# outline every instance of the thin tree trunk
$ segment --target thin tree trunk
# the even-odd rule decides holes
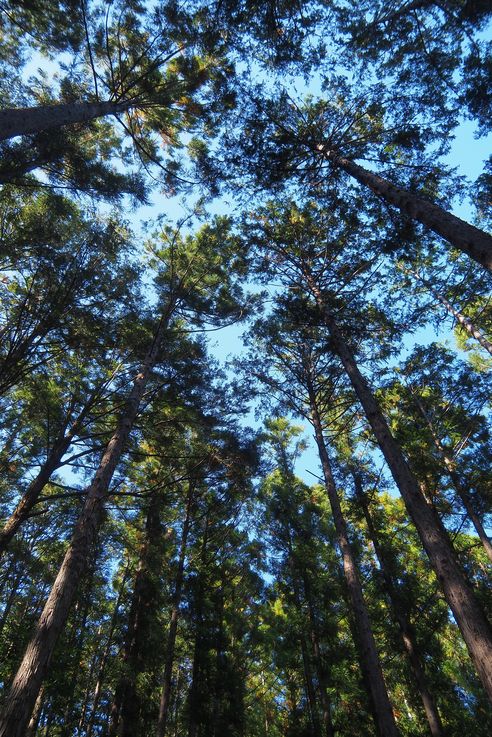
[[[13,537],[20,527],[28,518],[42,491],[50,479],[54,471],[60,467],[63,458],[74,439],[80,431],[82,424],[91,408],[98,393],[99,388],[91,397],[77,417],[68,432],[65,432],[66,425],[61,431],[36,477],[31,481],[22,497],[0,532],[0,560]]]
[[[332,348],[339,357],[360,402],[412,520],[415,526],[466,644],[471,658],[488,696],[492,701],[492,632],[485,615],[471,587],[459,565],[448,534],[436,512],[426,501],[415,478],[409,468],[399,446],[394,439],[378,403],[365,379],[360,372],[352,353],[342,336],[335,321],[326,310],[319,289],[311,282],[311,287],[318,303],[324,313],[326,324],[330,332]]]
[[[111,619],[107,640],[101,659],[98,672],[91,711],[87,726],[86,737],[92,737],[93,728],[98,706],[102,691],[102,687],[107,663],[113,641],[113,637],[122,600],[124,593],[126,582],[130,573],[130,565],[128,563],[124,573]]]
[[[433,424],[422,403],[419,398],[410,387],[410,392],[419,410],[427,424],[431,433],[434,444],[441,456],[449,476],[456,491],[462,502],[467,514],[473,525],[490,561],[492,562],[492,544],[479,517],[474,508],[473,502],[467,490],[462,483],[460,478],[456,471],[455,463],[449,450],[441,442],[435,431]]]
[[[25,737],[35,737],[40,719],[41,715],[44,693],[44,688],[42,687],[39,692],[38,696],[36,700],[32,716],[29,722]]]
[[[334,737],[335,733],[331,717],[331,707],[328,695],[328,688],[326,674],[320,647],[319,636],[317,621],[312,595],[309,577],[305,569],[303,569],[303,581],[305,597],[309,613],[311,641],[315,660],[318,677],[320,700],[322,711],[322,719],[325,737]]]
[[[187,495],[185,516],[183,524],[178,562],[169,628],[166,650],[162,693],[160,703],[158,722],[156,733],[157,737],[165,737],[170,703],[172,676],[177,632],[184,577],[184,566],[187,549],[188,536],[191,523],[191,515],[193,503],[194,491],[193,485],[190,481]]]
[[[61,566],[33,636],[30,641],[6,699],[3,713],[0,719],[0,737],[22,737],[32,713],[37,696],[50,663],[54,648],[66,622],[79,581],[86,568],[88,559],[104,516],[104,507],[112,477],[119,462],[137,415],[143,395],[165,334],[171,310],[171,303],[161,318],[152,345],[136,378],[116,430],[109,442],[103,455],[98,469],[92,482],[86,490],[86,500]]]
[[[117,734],[122,737],[131,737],[142,733],[144,726],[142,722],[142,697],[137,687],[137,682],[140,674],[145,671],[149,661],[146,653],[147,643],[152,634],[152,627],[159,609],[159,589],[156,576],[163,566],[163,555],[159,548],[164,534],[161,526],[162,502],[160,492],[158,488],[152,492],[148,506],[143,543],[142,542],[131,602],[123,651],[124,671],[115,691],[119,694],[119,708],[115,713],[116,719],[110,730],[110,735]]]
[[[312,380],[308,379],[309,400],[312,420],[327,493],[332,511],[338,542],[342,555],[344,573],[356,626],[361,663],[373,710],[376,727],[380,737],[398,737],[399,733],[387,691],[366,606],[358,573],[348,536],[347,528],[339,500],[323,435],[323,431]]]
[[[438,300],[469,334],[472,337],[492,356],[492,343],[488,341],[480,330],[474,326],[472,320],[456,309],[452,305],[445,297],[438,292],[425,280],[415,271],[409,270],[413,277],[421,282],[427,290],[431,293],[434,298]]]
[[[305,635],[301,628],[299,636],[303,666],[306,694],[310,719],[311,729],[313,737],[318,737],[321,733],[319,717],[317,707],[316,698],[311,667]],[[286,528],[290,564],[295,605],[299,614],[302,612],[302,605],[299,582],[297,576],[297,563],[295,554],[293,549],[290,530],[287,523]]]
[[[406,215],[418,221],[445,239],[454,246],[465,253],[486,268],[492,271],[492,236],[455,216],[437,205],[421,198],[417,195],[393,184],[387,180],[330,150],[321,145],[317,148],[322,155],[335,166],[341,168],[360,183],[367,186],[377,195],[387,202],[396,206]]]
[[[200,568],[195,608],[194,619],[196,623],[196,627],[193,660],[191,682],[189,694],[189,708],[188,737],[197,737],[199,725],[200,708],[202,685],[200,681],[202,674],[203,620],[204,596],[205,592],[204,575],[209,534],[209,516],[207,511],[205,519],[205,525],[200,554]]]
[[[10,592],[0,619],[0,636],[1,636],[9,615],[12,607],[15,601],[19,587],[23,577],[23,570],[20,570],[16,575],[12,584],[12,587]]]
[[[97,118],[109,115],[115,115],[132,107],[132,102],[101,101],[103,102],[78,102],[27,108],[12,108],[0,110],[0,141],[9,139],[17,136],[35,133],[53,128],[80,123],[86,123]]]
[[[356,497],[362,509],[366,522],[369,538],[373,544],[377,559],[379,563],[385,589],[400,632],[403,645],[408,657],[410,665],[429,725],[430,731],[433,737],[444,737],[444,731],[438,710],[431,692],[428,687],[424,667],[416,643],[416,637],[407,612],[395,582],[392,572],[393,567],[385,550],[382,545],[370,514],[367,498],[363,491],[360,476],[352,469]]]

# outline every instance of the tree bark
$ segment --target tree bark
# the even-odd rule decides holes
[[[314,388],[310,378],[308,384],[309,401],[312,421],[326,489],[331,507],[339,545],[342,555],[344,573],[356,627],[361,664],[372,705],[377,732],[382,737],[398,737],[399,732],[395,722],[393,711],[388,695],[370,622],[355,561],[349,540],[347,528],[339,500],[324,439],[321,418],[319,413]]]
[[[394,439],[378,403],[365,379],[360,372],[353,355],[331,315],[325,309],[322,296],[316,286],[311,284],[319,306],[323,311],[331,339],[332,348],[339,357],[364,411],[397,486],[405,503],[408,512],[414,524],[460,630],[478,674],[489,697],[492,702],[492,634],[490,625],[463,572],[460,567],[447,532],[436,512],[426,501],[407,463],[399,446]]]
[[[163,684],[156,735],[160,737],[165,737],[170,702],[172,675],[177,631],[184,578],[184,565],[187,549],[188,536],[191,523],[191,519],[194,491],[193,485],[190,481],[186,503],[186,508],[182,531],[179,555],[169,628],[164,669]]]
[[[37,696],[50,663],[53,651],[66,622],[79,581],[86,568],[89,556],[104,517],[104,507],[112,477],[119,462],[137,415],[143,395],[165,334],[171,310],[170,304],[160,319],[153,342],[135,379],[125,407],[116,429],[107,446],[93,480],[86,491],[86,500],[67,551],[32,638],[28,644],[24,656],[5,701],[3,713],[0,719],[0,737],[22,737],[32,713]]]
[[[9,139],[17,136],[35,133],[49,129],[79,123],[87,123],[94,119],[123,112],[132,107],[132,103],[128,101],[124,102],[103,101],[101,102],[79,102],[40,106],[31,108],[12,108],[0,110],[0,141]]]
[[[348,159],[341,156],[334,151],[327,150],[321,145],[317,148],[323,156],[335,166],[341,168],[360,183],[368,187],[377,195],[389,203],[394,205],[400,209],[402,213],[418,221],[478,262],[488,270],[492,270],[492,236],[455,216],[434,203],[428,201],[409,191],[399,187]]]
[[[486,339],[482,332],[473,324],[472,320],[456,309],[452,305],[445,297],[438,292],[415,271],[411,270],[410,272],[414,278],[421,282],[427,290],[431,293],[434,298],[438,300],[469,334],[472,337],[492,356],[492,343]]]
[[[403,646],[407,654],[416,685],[424,708],[432,737],[444,737],[443,725],[434,699],[428,687],[424,668],[420,654],[417,647],[415,634],[408,614],[402,600],[392,573],[393,566],[386,551],[381,543],[370,513],[367,498],[363,491],[360,476],[352,469],[356,497],[362,509],[366,522],[369,538],[373,544],[377,559],[379,563],[384,586],[399,630]]]

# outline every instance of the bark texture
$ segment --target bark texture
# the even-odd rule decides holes
[[[0,110],[0,141],[9,139],[17,136],[35,133],[49,129],[79,123],[85,123],[97,118],[109,115],[115,115],[130,108],[132,103],[127,102],[101,101],[103,102],[81,102],[42,106],[30,108],[13,108]]]
[[[151,347],[137,376],[116,429],[105,450],[93,480],[86,491],[86,500],[61,566],[32,637],[28,644],[22,661],[4,703],[4,708],[0,721],[0,737],[23,737],[51,659],[55,646],[67,620],[72,602],[80,580],[86,569],[89,557],[104,516],[104,506],[111,480],[123,452],[138,411],[145,389],[164,337],[169,315],[169,308],[161,319]]]
[[[492,701],[492,633],[490,625],[476,597],[459,564],[447,532],[433,507],[428,504],[419,487],[418,483],[407,464],[402,452],[392,435],[380,407],[367,382],[359,370],[354,357],[332,316],[325,310],[321,293],[317,290],[316,298],[325,315],[326,324],[330,332],[332,348],[339,357],[363,409],[420,538],[465,641],[471,658],[490,700]]]
[[[492,271],[492,236],[455,216],[434,203],[423,199],[411,192],[399,187],[350,160],[343,157],[333,151],[325,151],[323,146],[319,146],[319,151],[334,165],[342,169],[362,184],[369,187],[374,193],[389,203],[396,206],[406,215],[418,221],[478,262],[487,269]]]
[[[371,626],[353,553],[350,545],[347,528],[339,500],[324,439],[321,420],[318,409],[313,385],[309,383],[308,388],[312,423],[315,431],[315,437],[324,477],[325,485],[333,515],[338,541],[342,555],[344,573],[356,627],[361,663],[373,708],[374,717],[379,737],[398,737],[399,733],[394,717],[393,710],[389,699]]]

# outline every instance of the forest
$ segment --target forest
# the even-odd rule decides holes
[[[492,733],[492,455],[491,412],[492,324],[492,159],[482,153],[492,132],[492,4],[482,0],[0,0],[0,737],[489,737]]]

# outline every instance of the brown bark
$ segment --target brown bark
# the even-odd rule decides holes
[[[486,339],[482,332],[473,324],[472,320],[455,308],[452,305],[445,297],[438,292],[425,280],[415,271],[409,271],[413,276],[424,285],[424,286],[432,295],[436,299],[443,305],[446,309],[459,323],[468,333],[472,337],[492,356],[492,343]]]
[[[170,702],[172,675],[179,615],[184,577],[184,566],[187,549],[188,536],[191,523],[194,489],[190,481],[186,504],[185,518],[183,524],[178,562],[169,628],[166,650],[162,692],[161,696],[157,729],[156,733],[157,737],[165,737]]]
[[[143,395],[165,334],[171,307],[169,305],[159,323],[152,345],[136,378],[115,432],[106,447],[93,480],[86,491],[86,500],[67,551],[32,638],[28,644],[24,656],[5,701],[3,713],[0,719],[0,737],[22,737],[32,713],[37,696],[50,663],[53,651],[66,622],[79,581],[87,566],[88,559],[104,516],[104,507],[112,477],[119,462],[138,412]]]
[[[389,699],[369,618],[355,561],[349,540],[347,528],[339,500],[324,439],[321,418],[319,414],[314,388],[311,379],[307,381],[311,418],[315,432],[315,437],[324,477],[325,485],[332,511],[338,542],[342,555],[344,574],[355,623],[361,664],[373,709],[374,718],[378,734],[382,737],[398,737],[399,733],[395,721],[391,704]]]
[[[447,532],[433,507],[427,503],[407,463],[399,446],[394,439],[378,403],[365,379],[359,371],[353,355],[331,315],[325,310],[321,293],[311,284],[319,306],[324,312],[326,324],[330,332],[332,348],[339,357],[364,411],[397,486],[431,563],[466,644],[471,658],[488,696],[492,701],[492,634],[490,625],[477,599],[458,562]]]
[[[461,500],[469,518],[473,525],[490,561],[492,562],[492,544],[487,534],[480,518],[474,508],[473,502],[467,490],[462,483],[461,479],[456,471],[456,467],[451,452],[441,442],[435,431],[433,424],[422,403],[417,395],[410,388],[410,391],[418,408],[427,424],[431,433],[434,444],[441,456],[449,476],[456,491]]]
[[[363,491],[360,476],[354,471],[352,471],[356,495],[364,515],[366,522],[369,538],[373,544],[377,559],[379,563],[385,591],[389,600],[397,624],[404,649],[407,654],[416,686],[422,702],[432,737],[444,737],[444,732],[440,716],[434,699],[428,687],[423,662],[417,647],[415,634],[407,611],[402,600],[392,572],[393,566],[386,551],[381,543],[370,513],[367,498]]]
[[[94,119],[110,115],[115,115],[128,109],[132,106],[132,102],[101,101],[103,102],[79,102],[40,106],[31,108],[13,108],[0,110],[0,141],[9,139],[17,136],[35,133],[53,128],[80,123],[86,123]]]
[[[478,262],[488,270],[492,270],[492,236],[455,216],[437,205],[421,198],[417,195],[393,184],[387,180],[330,150],[326,150],[321,144],[317,149],[335,166],[341,168],[360,183],[368,187],[377,195],[389,203],[396,206],[407,216],[418,221]]]

